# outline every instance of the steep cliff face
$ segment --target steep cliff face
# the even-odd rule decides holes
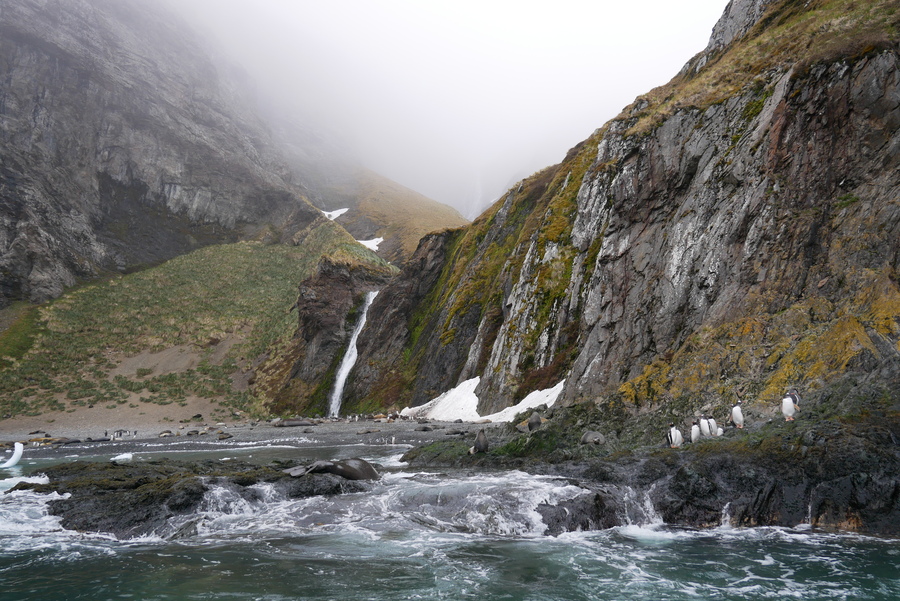
[[[566,378],[564,401],[622,402],[631,407],[656,407],[673,416],[703,407],[714,411],[741,397],[768,404],[792,384],[816,393],[845,377],[858,377],[887,392],[900,388],[900,204],[900,73],[895,2],[732,2],[708,45],[671,83],[644,96],[554,167],[530,178],[454,239],[433,286],[391,331],[404,339],[404,349],[392,358],[362,355],[382,371],[359,378],[354,393],[360,398],[380,395],[383,403],[416,403],[478,374],[481,414],[507,406],[526,393]],[[382,394],[392,379],[403,389],[391,399]],[[373,312],[393,297],[390,288],[377,299]],[[412,265],[406,279],[415,279],[418,266]]]
[[[354,261],[347,257],[335,258],[323,257],[314,275],[300,284],[298,300],[292,309],[298,312],[298,327],[293,337],[261,359],[252,376],[253,393],[264,402],[268,411],[278,414],[326,415],[328,411],[328,397],[335,381],[335,372],[346,351],[351,332],[360,317],[360,307],[366,292],[380,289],[397,271],[387,264],[376,265],[370,262]]]
[[[196,41],[192,32],[157,4],[135,0],[5,0],[0,3],[0,233],[0,305],[13,297],[40,301],[58,295],[64,287],[107,270],[118,270],[166,259],[199,245],[250,236],[267,225],[281,226],[289,216],[299,228],[319,214],[296,193],[272,145],[268,131],[248,107],[227,74]]]

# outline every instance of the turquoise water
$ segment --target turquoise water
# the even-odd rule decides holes
[[[583,491],[566,481],[511,472],[498,473],[410,472],[399,460],[401,448],[355,446],[310,451],[287,448],[211,448],[200,453],[213,458],[241,457],[264,462],[280,456],[361,456],[383,465],[384,478],[369,493],[298,500],[280,499],[272,489],[261,484],[257,502],[248,502],[226,489],[211,489],[199,513],[188,518],[197,524],[197,535],[174,542],[153,537],[125,542],[67,531],[46,513],[47,497],[25,491],[0,495],[0,600],[138,599],[142,600],[445,599],[571,600],[590,599],[839,599],[900,600],[900,541],[800,529],[734,529],[726,526],[706,531],[673,529],[659,523],[651,513],[636,511],[633,525],[604,531],[545,536],[536,504],[572,498]],[[0,484],[8,489],[17,477],[39,477],[41,462],[30,462]],[[135,454],[135,461],[160,456],[151,449]]]

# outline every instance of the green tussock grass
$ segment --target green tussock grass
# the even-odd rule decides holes
[[[42,307],[30,309],[0,336],[3,362],[0,372],[0,415],[30,414],[97,403],[118,405],[126,403],[132,393],[140,395],[140,401],[160,404],[183,403],[190,397],[217,399],[226,406],[248,410],[257,402],[249,393],[233,391],[231,377],[243,362],[260,356],[296,330],[296,314],[289,311],[296,300],[298,284],[314,273],[321,256],[328,255],[344,262],[387,266],[371,252],[352,241],[347,234],[329,223],[307,233],[302,246],[268,245],[252,242],[206,247],[147,270],[79,288]],[[144,352],[158,352],[178,346],[188,347],[202,358],[196,368],[156,375],[146,367],[135,374],[111,376],[111,371],[125,358]],[[212,356],[221,342],[228,340],[235,342],[224,356]]]

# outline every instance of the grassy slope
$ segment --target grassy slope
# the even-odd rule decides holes
[[[70,410],[93,403],[126,404],[131,392],[140,394],[142,401],[160,403],[185,403],[188,397],[212,398],[243,409],[251,408],[254,400],[248,393],[233,390],[231,376],[241,364],[258,356],[296,329],[296,316],[288,311],[296,300],[297,284],[312,274],[322,254],[344,261],[384,265],[383,261],[353,241],[342,229],[324,220],[324,224],[310,231],[299,246],[267,245],[250,242],[204,248],[145,271],[89,285],[69,292],[54,302],[24,311],[12,326],[0,334],[0,353],[6,355],[0,368],[0,415],[35,414],[47,409]],[[177,373],[111,377],[110,372],[125,358],[143,352],[160,351],[184,344],[205,359],[195,368]],[[237,342],[224,357],[212,358],[221,341],[228,339]]]
[[[412,255],[422,237],[431,232],[465,225],[469,222],[453,208],[435,201],[378,174],[362,168],[350,179],[331,190],[332,201],[343,197],[341,207],[351,207],[349,211],[336,220],[349,231],[358,236],[382,237],[386,240],[380,245],[378,254],[389,261],[401,263]]]

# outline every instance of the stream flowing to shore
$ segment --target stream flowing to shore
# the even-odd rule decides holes
[[[194,534],[173,541],[150,537],[126,541],[65,530],[46,510],[51,496],[21,490],[0,496],[0,601],[104,599],[177,600],[225,599],[248,600],[465,599],[496,600],[668,599],[830,599],[879,600],[900,599],[900,540],[779,528],[691,530],[669,528],[659,522],[640,494],[634,497],[629,525],[608,530],[548,536],[536,506],[573,498],[585,491],[571,481],[510,471],[411,470],[399,460],[406,446],[361,444],[333,447],[299,446],[286,439],[269,444],[232,444],[216,441],[184,451],[156,443],[137,443],[134,461],[160,458],[242,460],[265,464],[277,459],[298,461],[359,456],[378,464],[383,477],[369,492],[301,499],[281,498],[269,485],[259,484],[255,501],[249,501],[224,488],[211,488],[197,514],[173,519],[194,520]],[[22,478],[40,478],[42,466],[75,459],[110,460],[93,450],[72,448],[70,456],[27,460],[0,474],[0,491],[6,491]]]

